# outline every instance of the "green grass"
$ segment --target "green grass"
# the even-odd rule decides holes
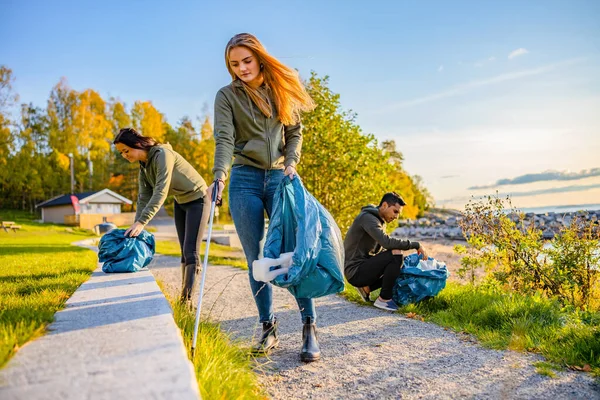
[[[192,358],[191,347],[195,317],[194,312],[188,307],[179,302],[173,300],[167,296],[174,313],[174,319],[181,330],[188,355],[194,366],[202,398],[207,399],[263,399],[267,397],[260,386],[253,368],[256,364],[248,349],[231,340],[229,336],[221,330],[219,325],[206,322],[200,322],[195,354]]]
[[[542,375],[552,378],[556,377],[556,375],[554,371],[561,371],[564,369],[559,366],[553,363],[545,362],[537,362],[533,364],[536,368],[536,372],[537,372]]]
[[[211,243],[209,250],[209,263],[215,265],[224,265],[231,266],[247,270],[247,262],[240,250],[227,246]],[[156,241],[156,252],[168,256],[181,257],[181,252],[179,243],[172,241]],[[206,243],[203,242],[200,249],[201,259],[203,258],[205,253]]]
[[[0,229],[0,367],[4,365],[17,350],[27,342],[43,334],[47,325],[53,321],[54,314],[63,307],[65,302],[80,285],[87,280],[96,266],[97,259],[95,253],[89,250],[73,246],[70,243],[92,237],[89,233],[75,229],[70,229],[63,226],[39,224],[33,222],[33,217],[28,214],[11,211],[0,210],[0,219],[14,221],[22,227],[19,231],[7,233]]]
[[[414,313],[422,316],[427,320],[460,332],[472,334],[486,347],[540,353],[548,360],[559,365],[567,366],[588,367],[595,376],[600,376],[600,312],[576,312],[563,309],[557,301],[551,300],[536,294],[529,296],[502,292],[449,282],[446,288],[435,298],[403,307],[399,311],[403,313]],[[353,288],[351,293],[347,297],[354,300],[358,295]]]

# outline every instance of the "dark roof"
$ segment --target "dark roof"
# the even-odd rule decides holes
[[[67,205],[71,204],[70,193],[65,195],[61,195],[43,202],[36,205],[36,207],[47,207],[63,205]],[[89,192],[77,193],[73,194],[80,200],[87,197],[99,192],[100,191],[91,191]]]

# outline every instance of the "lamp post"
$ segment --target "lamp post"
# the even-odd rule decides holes
[[[75,179],[74,178],[74,167],[73,154],[71,153],[68,154],[70,161],[70,168],[71,182],[70,180],[71,186],[71,194],[74,194]]]
[[[88,151],[87,157],[87,161],[89,173],[89,189],[90,191],[94,189],[92,187],[93,185],[93,181],[92,183],[93,175],[93,162],[92,162],[90,157],[90,153]]]

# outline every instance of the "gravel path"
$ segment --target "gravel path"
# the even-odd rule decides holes
[[[280,347],[267,358],[258,359],[263,363],[257,368],[262,384],[273,399],[430,399],[453,398],[499,399],[600,399],[600,388],[590,375],[569,371],[557,373],[557,377],[553,379],[537,374],[532,364],[543,359],[536,355],[485,349],[467,337],[453,333],[434,324],[417,321],[370,307],[357,305],[335,295],[317,299],[318,331],[323,360],[305,365],[298,360],[301,343],[301,321],[294,298],[284,289],[274,288],[275,313],[279,321]],[[209,266],[203,306],[203,315],[218,323],[235,338],[246,342],[259,333],[256,308],[251,295],[246,271],[226,266]],[[151,271],[173,296],[180,290],[181,275],[178,258],[159,256],[150,265]]]

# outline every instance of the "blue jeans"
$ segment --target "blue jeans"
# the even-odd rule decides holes
[[[278,185],[284,176],[284,170],[266,170],[244,165],[235,165],[231,168],[229,191],[229,208],[248,263],[250,285],[258,310],[260,322],[270,322],[274,321],[272,284],[254,280],[252,273],[252,263],[259,258],[260,243],[264,236],[264,211],[270,218],[272,209],[274,194]],[[314,306],[314,300],[310,298],[295,299],[298,304],[303,322],[310,316],[316,322],[316,314]]]

